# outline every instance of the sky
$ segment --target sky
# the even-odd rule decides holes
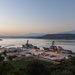
[[[0,35],[20,35],[30,33],[47,33],[52,34],[60,32],[65,31],[75,30],[75,0],[0,0]]]

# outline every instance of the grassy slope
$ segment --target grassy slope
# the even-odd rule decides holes
[[[14,67],[19,68],[26,68],[26,67],[31,61],[20,60],[17,60],[13,61],[8,62],[14,66]],[[48,66],[50,66],[52,63],[40,60],[36,60],[41,62],[45,65]]]
[[[20,60],[17,60],[13,61],[8,62],[14,66],[14,67],[19,68],[26,68],[26,64],[27,66],[30,62],[31,61]]]

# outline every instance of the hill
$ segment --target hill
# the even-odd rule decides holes
[[[75,39],[75,34],[49,34],[45,35],[41,37],[37,37],[37,38],[42,39],[66,39],[70,40]]]
[[[73,40],[74,39],[75,41],[75,34],[38,34],[34,33],[36,34],[31,35],[33,34],[29,34],[20,36],[0,36],[0,38],[30,38],[43,39],[62,39]]]
[[[25,37],[38,37],[46,35],[47,34],[41,33],[31,33],[23,35]]]
[[[28,34],[22,35],[14,36],[16,35],[11,36],[5,35],[1,35],[0,38],[33,38],[40,37],[45,35],[47,34],[41,33],[30,33]]]
[[[75,34],[75,30],[71,30],[73,31],[68,31],[57,33],[60,34]]]

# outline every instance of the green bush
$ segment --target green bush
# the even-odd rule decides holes
[[[51,75],[73,75],[71,71],[70,70],[66,70],[60,71],[62,70],[55,70],[57,71],[53,71]]]
[[[49,71],[48,70],[44,64],[39,61],[35,60],[37,61],[34,61],[27,66],[26,71],[27,75],[50,75]]]

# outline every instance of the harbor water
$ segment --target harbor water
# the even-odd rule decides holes
[[[52,43],[52,41],[55,41],[55,45],[57,46],[61,46],[63,48],[69,50],[73,50],[71,51],[75,52],[75,40],[56,40],[52,39],[54,40],[50,39],[36,39],[22,38],[18,38],[14,39],[16,38],[8,39],[9,38],[5,39],[4,38],[1,42],[0,40],[0,46],[5,47],[22,47],[22,44],[25,44],[28,39],[29,41],[29,43],[39,47],[41,48],[44,47],[50,47]]]

